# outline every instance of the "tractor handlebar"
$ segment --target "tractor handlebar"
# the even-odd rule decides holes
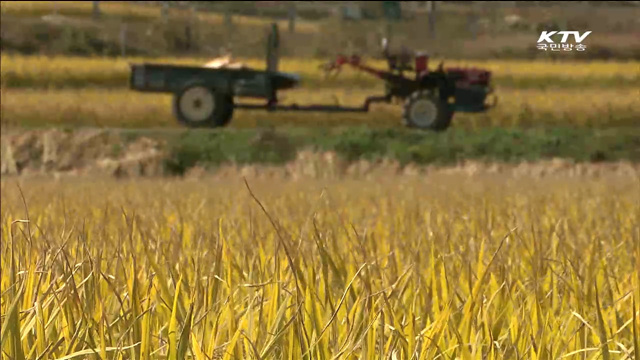
[[[349,57],[342,55],[338,55],[334,61],[329,64],[330,68],[338,68],[345,64],[356,65],[356,66],[360,64],[361,60],[360,56],[356,55],[353,55]]]
[[[329,76],[331,72],[335,72],[336,76],[340,72],[343,65],[348,64],[354,66],[359,66],[361,63],[361,57],[357,55],[347,56],[343,55],[339,55],[334,59],[336,60],[320,65],[320,69],[324,70],[325,74],[325,78]]]

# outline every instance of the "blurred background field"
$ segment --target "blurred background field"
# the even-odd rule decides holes
[[[231,51],[237,56],[262,58],[264,54],[263,38],[268,22],[277,21],[282,29],[283,57],[324,58],[345,51],[355,51],[368,56],[378,56],[381,37],[391,34],[395,44],[428,51],[435,55],[450,58],[528,58],[637,59],[640,54],[640,19],[637,1],[587,2],[468,2],[436,1],[437,17],[433,27],[428,22],[427,2],[400,2],[401,19],[385,19],[383,2],[338,2],[322,1],[258,2],[248,1],[226,2],[100,2],[100,16],[94,16],[91,2],[19,2],[3,1],[1,5],[2,17],[2,50],[26,53],[122,55],[123,49],[127,55],[142,56],[218,56],[225,51]],[[574,51],[558,55],[537,50],[535,44],[541,30],[552,28],[594,32],[585,41],[590,50],[585,52]],[[289,31],[288,19],[292,6],[296,14],[293,31]],[[126,43],[121,43],[123,31],[126,35]],[[164,12],[162,3],[171,4]]]
[[[128,90],[129,63],[150,62],[203,65],[208,59],[134,58],[120,59],[2,55],[2,125],[44,126],[49,125],[89,126],[135,128],[150,127],[179,127],[172,114],[172,96],[164,94],[142,94]],[[497,60],[493,61],[447,60],[447,66],[479,66],[493,70],[496,91],[499,97],[499,107],[486,114],[456,114],[453,126],[467,129],[486,126],[522,127],[564,125],[594,127],[629,126],[638,124],[640,113],[637,103],[640,96],[640,62],[632,61],[621,62],[593,61],[588,63],[521,60]],[[300,74],[303,78],[302,88],[281,92],[282,103],[360,105],[368,95],[384,93],[383,85],[373,76],[346,68],[338,76],[326,78],[320,68],[322,60],[284,59],[281,65],[283,70]],[[345,113],[341,114],[311,113],[302,116],[297,113],[274,113],[238,110],[230,127],[283,126],[301,126],[368,125],[372,127],[399,127],[401,106],[382,104],[375,107],[376,111],[364,114]],[[264,68],[263,60],[255,59],[237,59],[255,68]],[[370,65],[384,69],[385,63],[373,58]]]
[[[2,66],[0,75],[2,87],[37,88],[71,88],[78,87],[127,88],[129,84],[129,64],[147,62],[165,64],[177,64],[195,66],[201,66],[211,60],[207,58],[156,58],[130,57],[124,58],[10,55],[3,54],[1,58]],[[481,67],[492,71],[492,79],[497,87],[520,88],[582,88],[586,87],[603,88],[640,88],[640,61],[612,61],[596,60],[588,62],[571,61],[557,62],[545,60],[464,60],[434,58],[429,61],[432,68],[443,62],[445,67]],[[340,74],[331,74],[327,77],[320,67],[331,59],[286,58],[281,60],[280,67],[282,71],[301,74],[303,87],[317,88],[322,87],[368,88],[381,84],[380,80],[371,75],[345,67]],[[265,69],[265,59],[245,58],[234,59],[252,68]],[[384,61],[374,58],[367,58],[366,63],[376,68],[385,69],[387,65]]]
[[[2,2],[0,88],[0,123],[4,128],[95,127],[139,130],[147,128],[180,129],[173,113],[171,95],[135,93],[129,90],[129,64],[145,62],[202,65],[220,55],[231,54],[236,61],[264,70],[265,38],[268,25],[275,20],[279,24],[282,41],[281,70],[302,75],[302,88],[280,93],[282,103],[360,105],[368,95],[382,94],[383,85],[376,77],[347,68],[335,77],[326,77],[320,67],[338,53],[361,52],[367,63],[382,70],[387,66],[380,56],[380,38],[390,35],[392,47],[429,50],[431,68],[444,61],[445,67],[469,66],[490,69],[499,100],[498,107],[485,114],[456,114],[450,131],[463,131],[466,141],[483,143],[486,135],[472,132],[494,128],[496,139],[503,134],[499,129],[592,129],[594,133],[582,138],[598,138],[597,131],[609,129],[624,136],[634,134],[640,121],[640,60],[638,49],[640,8],[636,2],[444,2],[436,2],[437,14],[435,26],[431,27],[425,4],[401,2],[402,20],[388,20],[380,13],[383,3],[297,2],[99,2],[100,14],[94,13],[93,2]],[[399,104],[380,105],[368,114],[296,113],[236,110],[228,129],[254,131],[257,138],[263,128],[275,128],[292,134],[299,129],[321,132],[326,128],[365,127],[384,136],[386,129],[402,127]],[[541,29],[593,30],[585,42],[588,51],[553,53],[534,49]],[[609,154],[619,146],[634,159],[637,145],[634,141],[607,147]],[[361,5],[361,19],[345,19],[344,6]],[[575,136],[561,130],[563,143],[570,143]],[[228,135],[243,143],[248,140],[232,131]],[[289,19],[292,6],[297,10],[294,24]],[[408,139],[402,149],[413,146]],[[367,144],[373,140],[367,138],[360,141]]]
[[[402,20],[387,20],[372,5],[360,4],[364,12],[360,20],[344,19],[344,4],[328,2],[264,2],[207,2],[200,4],[189,2],[152,2],[100,2],[100,14],[94,13],[93,2],[2,2],[1,49],[2,126],[25,126],[178,127],[172,113],[170,96],[133,93],[128,89],[129,63],[149,62],[202,65],[213,57],[231,53],[235,59],[255,68],[264,69],[265,36],[268,23],[276,20],[281,28],[283,51],[280,69],[302,75],[302,88],[282,93],[284,103],[337,103],[358,106],[366,96],[382,93],[382,83],[373,76],[346,68],[337,76],[327,78],[319,67],[337,53],[359,52],[370,65],[383,69],[387,66],[380,58],[380,38],[391,35],[392,45],[429,50],[431,68],[443,60],[446,67],[470,66],[491,69],[500,107],[486,114],[457,114],[452,126],[469,129],[487,126],[554,126],[558,125],[600,127],[637,125],[640,118],[636,104],[640,91],[640,58],[632,53],[640,47],[622,38],[640,39],[639,8],[634,2],[529,3],[509,2],[437,2],[437,21],[432,31],[424,5],[401,2]],[[400,106],[381,105],[370,114],[276,113],[237,111],[230,127],[368,125],[376,127],[399,126]],[[573,30],[594,32],[585,40],[589,50],[583,52],[546,53],[534,48],[541,28],[569,26]],[[297,11],[291,30],[288,18],[293,5]],[[521,48],[514,48],[503,41],[507,38],[521,44]],[[503,42],[501,53],[490,50],[497,42]],[[586,15],[598,11],[597,19]]]

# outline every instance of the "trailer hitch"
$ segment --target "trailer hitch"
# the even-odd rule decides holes
[[[359,107],[349,107],[329,105],[300,105],[296,104],[288,105],[280,105],[276,102],[268,103],[264,105],[256,104],[235,104],[233,108],[240,109],[266,110],[271,112],[278,111],[288,111],[311,112],[369,112],[371,105],[375,103],[388,103],[391,101],[391,97],[387,95],[380,96],[371,96],[367,97],[363,105]]]

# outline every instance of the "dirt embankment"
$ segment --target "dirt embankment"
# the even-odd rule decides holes
[[[106,130],[86,130],[70,132],[54,129],[27,131],[2,134],[2,157],[1,168],[2,176],[90,176],[129,177],[159,177],[172,175],[165,166],[168,152],[165,141],[151,136],[122,134]],[[628,177],[640,178],[640,164],[629,162],[591,163],[576,163],[570,160],[558,159],[512,164],[497,163],[489,164],[473,161],[446,167],[430,165],[426,166],[409,165],[401,166],[399,162],[392,160],[347,162],[334,152],[322,152],[300,151],[294,159],[281,166],[256,164],[252,165],[224,164],[210,171],[197,164],[186,171],[185,177],[214,176],[238,176],[298,179],[307,178],[367,177],[386,176],[413,176],[428,173],[439,173],[469,175],[496,174],[515,176],[585,176],[592,177],[618,175]]]
[[[31,131],[2,135],[2,162],[1,170],[3,175],[17,175],[58,174],[81,175],[93,174],[98,175],[127,176],[153,176],[162,175],[162,144],[158,141],[150,138],[140,137],[128,143],[118,134],[103,130],[92,130],[72,132],[57,130]]]

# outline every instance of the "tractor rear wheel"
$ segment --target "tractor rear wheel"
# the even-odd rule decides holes
[[[423,90],[414,92],[405,102],[403,109],[403,119],[405,126],[412,128],[417,128],[426,130],[441,131],[445,130],[450,126],[453,116],[453,112],[449,107],[446,101],[441,100],[435,95]]]
[[[216,93],[212,89],[200,84],[193,84],[176,93],[174,97],[174,111],[177,118],[181,123],[187,126],[196,128],[205,127],[219,127],[226,126],[230,121],[233,115],[233,98],[229,95]]]

